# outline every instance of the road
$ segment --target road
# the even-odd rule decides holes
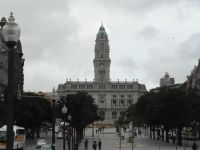
[[[92,143],[93,139],[97,141],[99,140],[97,139],[101,139],[102,143],[102,149],[100,150],[120,150],[120,144],[119,136],[115,133],[115,129],[106,129],[100,134],[99,135],[95,133],[94,137],[92,137],[92,130],[91,128],[87,128],[85,132],[85,139],[88,139],[89,141],[88,146],[88,150],[93,150],[92,147]],[[152,140],[147,137],[146,137],[143,135],[139,136],[136,137],[134,141],[134,145],[133,150],[192,150],[191,146],[193,142],[192,141],[188,142],[188,146],[176,146],[175,144],[163,142],[155,140]],[[130,143],[128,143],[128,133],[125,134],[125,138],[121,143],[121,150],[132,150],[132,144]],[[63,139],[56,139],[56,150],[63,150]],[[25,150],[38,150],[36,147],[36,142],[34,142],[26,145]],[[47,136],[43,135],[42,138],[46,139],[47,143],[51,144],[51,134],[50,132]],[[79,150],[84,150],[84,140],[82,140],[81,144],[80,142]],[[67,142],[66,145],[66,150],[68,150],[67,147]],[[200,143],[198,143],[198,146],[200,146]]]

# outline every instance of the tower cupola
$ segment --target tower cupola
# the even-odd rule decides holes
[[[103,23],[100,27],[96,37],[95,46],[95,57],[93,63],[94,63],[95,81],[96,82],[105,82],[109,81],[110,77],[110,65],[111,61],[109,57],[109,53],[110,51],[109,46],[109,42],[107,34],[103,25]]]

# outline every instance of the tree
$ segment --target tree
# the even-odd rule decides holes
[[[166,130],[166,139],[167,143],[169,141],[168,136],[168,132],[171,128],[173,130],[177,129],[178,140],[178,144],[181,145],[182,143],[182,138],[181,134],[183,127],[185,127],[189,125],[192,121],[193,120],[200,121],[200,118],[198,114],[200,113],[200,103],[198,94],[195,94],[198,92],[187,92],[183,89],[185,88],[171,89],[166,87],[162,87],[158,92],[149,92],[144,95],[140,97],[137,103],[129,107],[127,111],[128,117],[132,119],[129,119],[136,122],[137,123],[141,123],[150,125],[150,129],[154,129],[155,127],[160,128],[161,125],[164,125],[164,129]]]
[[[72,117],[71,125],[75,128],[77,132],[77,137],[78,135],[79,139],[83,138],[83,130],[86,126],[99,119],[97,112],[97,106],[94,101],[94,98],[86,92],[85,91],[81,91],[74,94],[70,94],[65,97],[61,97],[59,104],[57,106],[57,113],[58,117],[60,117],[62,116],[62,112],[61,111],[64,104],[68,109],[68,111],[66,115],[67,116],[70,114]]]
[[[25,93],[22,98],[22,99],[17,101],[17,103],[15,113],[15,119],[17,123],[17,125],[25,127],[26,129],[30,129],[35,132],[37,132],[37,136],[39,136],[39,130],[42,123],[43,122],[45,121],[50,122],[52,121],[52,109],[50,101],[46,98],[44,96],[38,95],[34,93]]]

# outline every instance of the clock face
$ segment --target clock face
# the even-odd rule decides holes
[[[104,68],[104,65],[102,64],[99,66],[102,68]]]

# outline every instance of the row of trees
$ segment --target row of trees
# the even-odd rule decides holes
[[[126,122],[133,122],[133,123],[138,125],[139,126],[143,125],[147,125],[150,127],[151,131],[155,131],[155,129],[161,129],[162,135],[164,134],[164,129],[166,133],[166,142],[169,142],[169,139],[168,134],[169,130],[176,130],[178,143],[180,145],[182,145],[182,134],[181,134],[184,127],[193,127],[192,123],[195,119],[196,122],[200,122],[200,98],[196,91],[187,91],[183,88],[176,88],[172,89],[170,88],[164,87],[159,89],[159,91],[155,92],[150,91],[146,93],[146,94],[139,98],[138,102],[130,106],[128,110],[127,110],[125,114],[127,118]],[[123,124],[123,116],[119,118],[118,123]],[[154,133],[153,136],[155,136]]]
[[[37,133],[36,136],[39,137],[39,133],[42,122],[46,121],[47,122],[51,122],[52,118],[52,109],[50,101],[45,97],[34,93],[28,92],[26,93],[24,93],[24,94],[20,100],[15,100],[14,103],[14,124],[25,127],[27,135],[28,134],[33,134],[29,136],[35,137],[34,136],[36,135],[33,133]],[[7,106],[6,102],[6,98],[4,98],[4,101],[0,101],[0,116],[1,120],[0,121],[1,125],[7,124],[6,123],[7,118],[6,114],[7,110],[6,111]]]
[[[33,93],[24,93],[24,94],[20,100],[16,100],[15,103],[15,109],[14,118],[16,125],[22,126],[26,128],[27,130],[27,134],[30,130],[35,135],[37,132],[36,136],[39,137],[40,129],[44,122],[46,123],[50,123],[51,125],[53,118],[53,109],[51,101],[46,97],[40,94],[40,95]],[[75,94],[71,94],[60,98],[56,106],[56,118],[60,118],[63,119],[62,108],[65,105],[68,109],[66,116],[68,116],[69,112],[72,117],[72,119],[70,123],[72,127],[76,129],[77,136],[80,140],[83,136],[83,130],[86,126],[94,121],[99,119],[97,113],[97,105],[95,105],[94,100],[87,92],[82,91]],[[1,125],[6,124],[6,100],[4,101],[0,101],[0,123]]]

